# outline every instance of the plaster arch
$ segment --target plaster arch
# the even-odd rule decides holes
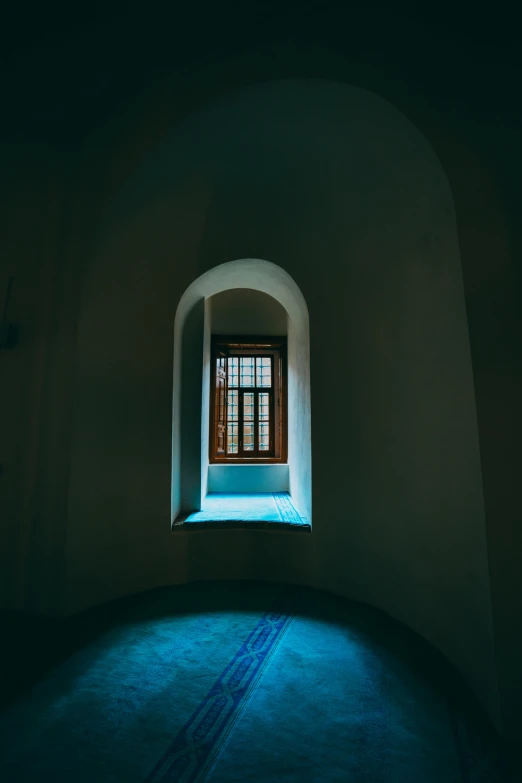
[[[402,112],[374,93],[338,83],[290,79],[239,90],[185,118],[133,173],[105,214],[96,250],[87,264],[79,321],[77,375],[67,538],[68,605],[77,608],[158,584],[213,578],[265,578],[309,584],[378,606],[429,639],[462,671],[495,720],[497,703],[485,523],[473,380],[455,210],[448,179],[430,143]],[[172,496],[173,342],[176,306],[187,290],[188,316],[192,285],[227,259],[268,259],[287,272],[302,291],[314,328],[310,335],[311,387],[315,411],[334,409],[327,382],[335,371],[342,396],[336,440],[315,416],[312,424],[314,536],[300,537],[217,533],[169,538],[168,519],[176,501]],[[191,307],[204,303],[205,295],[197,294]]]
[[[283,269],[274,263],[260,259],[246,258],[220,264],[197,278],[187,289],[182,296],[177,309],[174,324],[172,459],[171,521],[173,522],[179,512],[183,495],[182,489],[181,460],[183,445],[181,426],[183,403],[182,381],[183,363],[186,358],[182,346],[183,331],[190,313],[210,297],[223,291],[236,288],[249,288],[264,292],[278,301],[286,309],[288,320],[288,393],[289,397],[288,416],[288,454],[290,489],[294,506],[311,522],[312,516],[311,493],[311,404],[310,381],[309,320],[307,305],[303,295],[293,278]],[[195,494],[201,494],[206,482],[205,475],[208,463],[208,397],[209,381],[208,372],[203,371],[203,397],[201,431],[201,470],[199,476],[199,488],[195,486]],[[200,307],[200,318],[205,316],[204,309]]]

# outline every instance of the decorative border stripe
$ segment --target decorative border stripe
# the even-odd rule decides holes
[[[272,493],[277,509],[282,521],[298,525],[302,525],[307,524],[306,520],[301,517],[291,502],[288,492],[279,492],[277,493]]]
[[[266,612],[184,726],[146,779],[147,783],[196,783],[205,777],[239,717],[276,649],[293,619],[292,615],[275,612]]]

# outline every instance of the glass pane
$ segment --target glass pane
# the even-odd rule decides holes
[[[269,405],[269,393],[260,393],[258,397],[258,417],[259,439],[259,451],[268,451],[270,447],[270,436]]]
[[[228,384],[229,388],[238,386],[239,371],[239,361],[237,357],[233,358],[228,358]]]
[[[234,454],[238,452],[239,440],[239,409],[238,390],[231,390],[229,389],[227,397],[227,453]]]
[[[227,400],[227,413],[229,422],[238,420],[239,412],[238,395],[238,391],[229,389]]]
[[[234,454],[238,452],[238,448],[237,439],[235,440],[230,436],[228,436],[227,441],[227,453],[232,454]]]
[[[245,393],[243,396],[243,451],[254,451],[254,393]]]
[[[225,389],[224,382],[222,381],[218,391],[219,396],[218,399],[218,421],[224,424],[225,416]]]
[[[245,422],[248,419],[252,421],[254,420],[254,393],[245,393],[243,396],[243,414]]]
[[[272,383],[272,361],[271,357],[263,357],[265,358],[256,357],[256,383],[257,387],[261,387],[270,388]]]
[[[243,387],[250,387],[254,386],[254,357],[240,357],[240,385]]]
[[[239,434],[239,423],[229,423],[227,429],[227,453],[233,454],[238,452]]]

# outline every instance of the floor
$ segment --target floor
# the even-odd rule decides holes
[[[274,781],[293,783],[502,783],[509,780],[499,741],[483,713],[454,670],[423,640],[375,609],[309,588],[260,582],[209,582],[155,590],[90,611],[65,622],[61,638],[68,650],[22,691],[13,692],[0,711],[0,781],[11,783],[39,780],[56,783],[177,782],[241,783]],[[47,648],[49,634],[30,642],[26,634],[25,663]]]
[[[207,527],[211,524],[216,523],[231,525],[238,524],[252,526],[295,528],[310,530],[310,523],[301,516],[294,506],[288,492],[275,492],[273,493],[251,493],[247,494],[235,493],[210,493],[204,499],[201,510],[180,516],[174,526]]]

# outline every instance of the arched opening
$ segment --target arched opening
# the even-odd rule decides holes
[[[494,717],[498,711],[479,442],[457,225],[450,185],[428,141],[419,130],[395,107],[367,89],[303,78],[251,85],[203,107],[175,127],[134,173],[107,212],[103,241],[90,261],[83,283],[67,534],[67,598],[69,607],[80,607],[161,583],[270,576],[272,580],[305,583],[375,605],[414,629],[434,644],[461,670]],[[173,455],[172,426],[172,361],[176,307],[184,295],[176,341],[189,333],[189,317],[196,322],[207,298],[232,285],[264,289],[268,293],[275,266],[262,283],[257,279],[208,281],[217,270],[205,273],[224,259],[241,259],[251,251],[285,269],[303,292],[313,327],[310,357],[314,399],[313,462],[314,536],[240,534],[170,536],[169,511],[180,508],[181,486],[191,489],[180,475],[180,453]],[[202,383],[199,384],[199,401],[192,414],[199,419],[190,441],[200,459],[194,488],[201,498]],[[191,407],[187,398],[176,414],[174,450]],[[335,421],[334,438],[317,413],[334,411],[333,398],[341,415]],[[188,380],[186,365],[176,383]]]
[[[280,267],[270,262],[258,259],[242,259],[222,264],[205,273],[192,283],[182,296],[175,316],[174,337],[171,523],[175,520],[180,512],[199,509],[207,493],[209,464],[209,419],[210,373],[211,297],[231,289],[253,289],[264,293],[276,300],[287,313],[288,421],[288,457],[287,464],[288,488],[292,503],[300,515],[311,524],[311,435],[309,321],[307,305],[299,288],[290,275]],[[272,467],[275,482],[280,479]]]

